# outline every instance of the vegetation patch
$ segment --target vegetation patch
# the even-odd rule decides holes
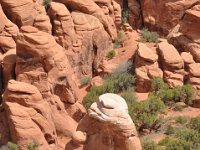
[[[7,145],[9,149],[10,150],[19,150],[19,148],[17,144],[10,142],[8,142]]]
[[[45,7],[46,8],[47,8],[49,4],[50,4],[52,0],[43,0],[43,4]]]
[[[121,24],[122,26],[126,23],[128,22],[129,18],[129,9],[123,9],[121,14],[122,16]]]
[[[89,84],[91,80],[91,77],[85,76],[86,77],[82,77],[81,80],[81,86],[84,86]]]
[[[152,32],[145,28],[141,31],[141,36],[139,40],[141,42],[152,42],[156,43],[157,42],[159,37],[157,33],[156,32]]]
[[[30,150],[39,150],[39,143],[37,141],[33,141],[33,142],[28,144],[27,149]]]
[[[126,36],[124,31],[122,30],[120,30],[117,35],[117,37],[114,42],[114,49],[122,47],[124,41],[126,40]]]
[[[183,102],[189,105],[191,105],[192,104],[192,100],[195,94],[195,92],[193,88],[189,85],[178,86],[173,89],[170,89],[166,83],[164,83],[164,82],[161,78],[157,77],[151,81],[152,93],[153,94],[157,96],[160,99],[168,106],[172,106],[176,103],[179,102]]]
[[[117,93],[125,91],[133,87],[135,83],[135,79],[133,75],[126,73],[113,73],[105,78],[105,81],[103,85],[101,86],[93,86],[88,93],[84,98],[83,101],[83,105],[88,109],[91,105],[92,103],[96,102],[96,101],[100,95],[107,93]]]
[[[116,53],[115,50],[113,50],[109,51],[106,55],[106,57],[109,59],[113,59],[111,58],[115,57]]]
[[[143,150],[162,150],[162,147],[159,145],[158,145],[153,141],[149,139],[147,139],[146,138],[142,140],[142,146]]]

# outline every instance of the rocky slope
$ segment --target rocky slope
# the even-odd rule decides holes
[[[0,133],[0,144],[6,144],[9,140],[19,145],[20,150],[26,150],[28,144],[37,141],[41,150],[95,150],[109,149],[120,150],[142,150],[141,146],[134,123],[128,114],[127,105],[122,97],[112,94],[107,94],[100,96],[96,103],[92,105],[87,113],[82,104],[82,99],[79,87],[81,79],[86,78],[91,78],[97,75],[112,72],[106,70],[106,65],[113,65],[111,64],[106,64],[104,56],[108,51],[113,50],[120,33],[121,27],[121,22],[128,18],[128,23],[123,24],[123,28],[126,39],[119,45],[134,51],[133,55],[135,64],[131,67],[135,69],[136,85],[136,90],[140,92],[149,92],[151,79],[158,76],[164,79],[172,89],[178,85],[189,83],[197,90],[197,95],[194,101],[194,106],[200,108],[200,72],[199,68],[200,58],[200,4],[199,0],[175,0],[173,1],[129,0],[54,0],[45,6],[42,0],[0,0],[0,86]],[[139,42],[136,50],[136,39],[133,29],[143,28],[143,26],[167,36],[167,40],[162,40],[157,44],[152,47]],[[125,12],[129,8],[129,15],[127,16],[120,12]]]

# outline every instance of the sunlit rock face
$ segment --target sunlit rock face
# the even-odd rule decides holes
[[[86,150],[93,150],[95,149],[100,150],[104,149],[121,150],[142,150],[141,146],[140,141],[137,135],[137,132],[135,126],[128,113],[128,108],[125,100],[121,97],[115,94],[107,93],[99,97],[98,101],[92,104],[88,111],[88,115],[86,115],[78,125],[77,131],[82,132],[82,135],[86,134],[88,138],[84,141],[77,143],[72,140],[70,144],[67,145],[67,150],[71,150],[69,148],[75,149],[75,147],[81,147]]]

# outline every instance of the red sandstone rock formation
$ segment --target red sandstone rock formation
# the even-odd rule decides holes
[[[6,14],[10,20],[20,27],[24,26],[22,25],[27,25],[34,26],[41,30],[46,32],[51,33],[51,26],[49,18],[46,14],[45,7],[41,4],[44,3],[40,0],[16,0],[18,1],[10,0],[2,0],[1,3]]]
[[[49,14],[53,22],[53,26],[55,27],[54,34],[56,36],[56,40],[59,44],[65,48],[65,53],[68,57],[70,63],[77,78],[80,78],[85,76],[90,77],[98,70],[98,68],[102,63],[105,51],[112,49],[112,42],[110,37],[104,29],[103,26],[97,18],[91,15],[86,14],[79,12],[72,12],[71,14],[64,4],[52,2],[49,9]]]
[[[165,34],[168,34],[176,25],[180,23],[188,9],[189,9],[193,6],[199,2],[199,0],[188,0],[190,1],[180,0],[166,1],[160,0],[156,1],[146,0],[141,0],[142,9],[143,17],[144,24],[149,28]]]
[[[61,46],[57,44],[53,37],[49,34],[41,31],[33,27],[29,26],[23,26],[20,31],[22,32],[18,35],[17,46],[17,54],[16,75],[18,81],[26,81],[30,83],[38,85],[38,89],[43,93],[51,91],[54,94],[58,96],[64,102],[75,103],[78,99],[78,89],[76,84],[74,75],[68,60],[64,52],[64,50]]]
[[[98,5],[92,0],[86,0],[82,1],[78,0],[57,0],[55,1],[63,3],[68,7],[72,9],[70,10],[79,11],[83,13],[92,15],[99,19],[99,20],[103,25],[106,30],[112,38],[113,40],[117,37],[115,25],[113,20],[108,16],[104,14],[104,13]]]
[[[100,96],[98,101],[92,104],[87,115],[80,122],[76,132],[74,134],[72,141],[66,146],[66,150],[84,149],[85,150],[106,150],[110,149],[119,150],[142,150],[139,138],[137,136],[137,132],[135,126],[130,117],[128,113],[128,108],[126,103],[124,99],[119,96],[114,94],[109,93]],[[86,137],[87,134],[87,139]]]
[[[184,64],[183,60],[174,46],[169,44],[170,43],[165,42],[161,42],[158,47],[162,62],[163,69],[164,73],[164,79],[168,84],[171,88],[175,87],[179,85],[183,85],[184,71]]]
[[[155,77],[163,77],[163,73],[161,69],[159,67],[158,60],[158,56],[156,52],[149,48],[144,44],[143,43],[139,43],[138,45],[138,49],[136,54],[135,63],[136,84],[136,90],[139,92],[149,92],[151,87],[151,82],[149,81]]]

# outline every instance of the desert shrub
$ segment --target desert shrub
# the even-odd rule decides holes
[[[37,141],[33,141],[33,142],[28,144],[27,149],[30,150],[39,150],[39,143]]]
[[[184,129],[176,131],[174,136],[172,137],[167,137],[159,142],[159,145],[165,146],[165,150],[199,150],[200,148],[200,133],[198,131],[189,129]]]
[[[161,150],[162,148],[153,141],[149,139],[143,139],[142,142],[142,149],[145,150]]]
[[[91,105],[93,103],[97,100],[100,95],[107,93],[118,93],[129,89],[133,87],[135,83],[135,80],[133,75],[127,73],[124,73],[120,74],[112,74],[108,76],[105,80],[104,84],[102,86],[96,87],[98,86],[93,86],[91,89],[84,98],[83,101],[83,105],[88,109]]]
[[[184,106],[183,108],[183,106],[179,104],[175,104],[173,110],[176,111],[183,111]]]
[[[19,150],[18,145],[14,143],[10,142],[8,142],[7,145],[9,149],[10,150]]]
[[[114,89],[113,84],[109,84],[108,81],[106,84],[105,82],[102,86],[96,87],[98,86],[93,86],[90,91],[91,92],[88,92],[86,96],[85,96],[83,100],[83,104],[87,110],[91,105],[92,103],[96,102],[99,96],[106,93],[113,93],[114,91]]]
[[[187,104],[192,104],[192,99],[194,95],[194,91],[192,87],[189,85],[184,85],[182,86],[178,86],[173,89],[172,88],[173,96],[173,101],[176,102],[185,102]]]
[[[197,130],[200,134],[200,114],[199,116],[192,118],[189,123],[189,127],[192,129]]]
[[[151,84],[151,88],[154,94],[156,94],[165,104],[169,106],[173,106],[176,102],[184,102],[189,105],[192,104],[192,100],[195,94],[195,92],[193,88],[189,85],[178,86],[172,89],[171,90],[165,82],[164,84],[164,82],[161,78],[157,77],[153,79],[152,78]]]
[[[159,36],[158,35],[156,32],[151,32],[147,30],[149,29],[143,29],[141,32],[141,36],[139,41],[142,42],[157,42]]]
[[[168,137],[159,142],[159,145],[165,146],[165,150],[190,150],[190,146],[191,146],[189,142],[178,139],[176,138]]]
[[[106,57],[109,59],[113,59],[111,58],[115,57],[116,53],[115,50],[113,50],[109,51],[106,55]]]
[[[43,0],[43,5],[47,8],[49,4],[50,4],[52,0]]]
[[[126,40],[126,36],[124,31],[122,30],[118,32],[117,37],[114,42],[114,48],[118,48],[122,47],[122,43]]]
[[[150,129],[150,131],[157,128],[157,126],[162,119],[161,118],[159,115],[161,113],[162,113],[165,108],[165,107],[164,103],[155,96],[150,96],[146,101],[135,103],[135,105],[131,106],[129,113],[136,126],[139,131],[141,131],[144,129]]]
[[[131,74],[133,71],[133,63],[130,59],[130,61],[125,61],[120,64],[113,70],[113,74],[118,74],[127,73]]]
[[[123,9],[122,12],[122,16],[121,20],[122,18],[121,22],[122,26],[124,23],[127,23],[129,18],[129,10],[127,9]]]
[[[169,125],[166,130],[165,134],[170,135],[175,133],[175,128],[170,125]]]
[[[135,84],[135,80],[134,76],[128,73],[114,73],[112,74],[106,78],[105,83],[107,82],[108,83],[113,84],[114,88],[114,93],[118,93],[129,89],[133,87]]]
[[[182,124],[186,124],[187,123],[189,119],[187,117],[183,116],[177,116],[175,119],[176,123]]]
[[[183,129],[185,130],[181,130],[177,131],[176,136],[178,138],[186,141],[190,141],[194,143],[192,144],[196,144],[196,143],[200,144],[200,133],[198,131],[190,129]]]
[[[132,91],[130,88],[129,90],[122,92],[121,95],[126,101],[127,105],[128,105],[129,113],[131,112],[131,107],[133,107],[137,102],[136,103],[137,98],[132,88]]]
[[[183,91],[184,96],[182,100],[181,101],[186,103],[187,104],[191,105],[192,104],[192,100],[195,95],[195,92],[191,85],[183,85],[181,90]]]
[[[159,141],[158,145],[160,145],[165,146],[165,145],[175,139],[171,137],[165,137],[165,138],[160,141]]]
[[[152,79],[151,82],[151,90],[156,93],[160,91],[161,90],[169,89],[168,85],[164,82],[162,78],[158,77],[156,77]]]
[[[86,77],[82,77],[81,80],[81,85],[83,86],[89,84],[91,80],[91,77],[85,76]]]

